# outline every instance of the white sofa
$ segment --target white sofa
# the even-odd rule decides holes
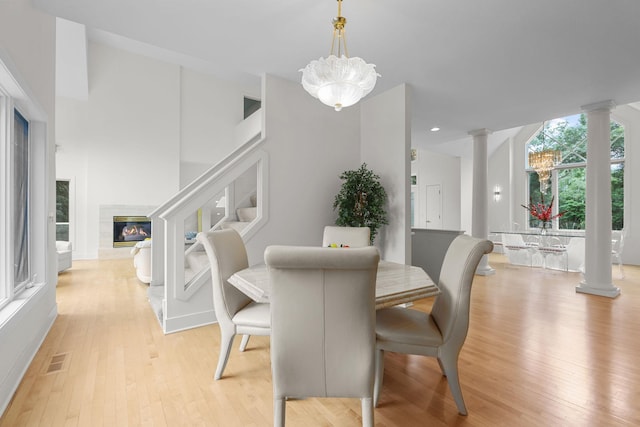
[[[140,241],[131,249],[131,253],[133,256],[133,262],[136,269],[136,275],[141,282],[148,284],[151,282],[151,239],[148,240]]]
[[[59,273],[67,269],[71,268],[72,264],[72,246],[71,242],[63,241],[56,241],[57,261],[57,269],[58,273]]]

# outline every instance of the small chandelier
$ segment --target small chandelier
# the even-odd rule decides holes
[[[355,104],[362,98],[372,91],[379,75],[375,70],[375,65],[366,63],[361,57],[349,57],[346,44],[345,31],[346,18],[341,16],[342,0],[338,0],[338,16],[333,19],[333,36],[330,54],[326,59],[322,57],[317,60],[313,60],[302,70],[302,86],[306,91],[326,105],[333,107],[337,111]]]
[[[551,176],[551,172],[562,160],[562,156],[560,150],[546,149],[544,148],[545,142],[545,131],[544,129],[545,125],[543,121],[542,132],[542,150],[540,151],[529,153],[529,166],[535,170],[539,178],[540,190],[542,194],[545,194],[549,186],[549,181]]]

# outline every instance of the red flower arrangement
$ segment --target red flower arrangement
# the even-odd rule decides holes
[[[533,203],[531,199],[529,205],[520,205],[529,211],[530,215],[538,219],[542,222],[542,228],[545,229],[546,227],[546,223],[551,221],[564,215],[567,211],[560,212],[557,214],[553,215],[553,206],[554,198],[553,196],[549,205],[545,205],[544,201],[544,197],[545,196],[541,195],[541,202],[536,204]]]

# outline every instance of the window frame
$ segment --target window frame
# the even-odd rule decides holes
[[[47,159],[48,148],[47,139],[47,115],[29,91],[22,86],[20,76],[14,72],[11,61],[7,61],[0,50],[0,150],[2,154],[0,178],[0,242],[0,302],[0,319],[18,309],[10,303],[21,299],[23,305],[37,289],[30,289],[37,285],[38,289],[50,281],[51,277],[47,272],[55,270],[55,266],[50,266],[50,252],[48,234],[50,230],[47,212],[49,200],[48,178],[49,170]],[[27,174],[28,180],[27,203],[28,207],[27,228],[29,268],[28,280],[18,286],[14,282],[14,256],[12,195],[14,167],[13,162],[13,154],[14,115],[17,111],[28,123],[28,138],[29,148]]]
[[[2,273],[0,288],[0,308],[6,305],[12,300],[14,295],[13,276],[13,270],[11,261],[13,258],[13,245],[10,238],[11,226],[11,200],[10,187],[11,177],[13,173],[11,147],[14,108],[12,100],[7,91],[0,84],[0,148],[3,160],[2,169],[3,173],[0,177],[0,195],[1,199],[0,220],[0,240],[3,244],[0,248],[0,270]]]
[[[27,162],[25,174],[26,174],[26,196],[24,202],[25,204],[27,221],[25,233],[26,233],[27,246],[25,255],[27,259],[26,262],[27,265],[26,270],[27,275],[26,279],[16,284],[15,272],[13,268],[11,269],[13,277],[12,281],[13,293],[17,294],[32,284],[31,253],[31,205],[30,201],[31,187],[31,150],[30,146],[31,142],[30,126],[30,122],[20,111],[17,107],[14,107],[12,114],[13,118],[12,122],[15,122],[16,115],[20,117],[26,124],[27,137],[25,142],[27,145],[26,154]],[[16,162],[16,150],[10,148],[10,157],[7,157],[12,166],[11,179],[7,182],[8,188],[8,193],[10,202],[15,202],[16,184],[13,180]],[[12,259],[14,259],[16,250],[15,241],[15,228],[14,215],[11,215],[10,220],[11,226],[9,230],[11,238],[7,240],[12,241]],[[11,132],[9,143],[12,148],[18,131],[13,125]],[[9,210],[14,211],[13,206],[9,206]]]
[[[56,236],[56,240],[58,240],[58,227],[61,225],[67,225],[67,241],[71,241],[71,205],[72,201],[71,198],[71,193],[72,183],[70,179],[56,179],[56,216],[55,223],[56,227],[55,230]],[[57,216],[58,208],[57,206],[59,194],[58,193],[58,182],[67,182],[67,202],[68,200],[67,209],[67,221],[63,222],[59,221]]]

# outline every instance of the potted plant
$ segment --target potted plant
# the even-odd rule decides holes
[[[344,181],[339,192],[334,199],[333,209],[338,211],[338,217],[335,225],[344,226],[359,227],[366,226],[370,228],[370,240],[372,245],[380,226],[388,224],[385,207],[387,196],[386,192],[380,182],[380,178],[363,163],[359,169],[346,171],[341,174],[339,178]]]

